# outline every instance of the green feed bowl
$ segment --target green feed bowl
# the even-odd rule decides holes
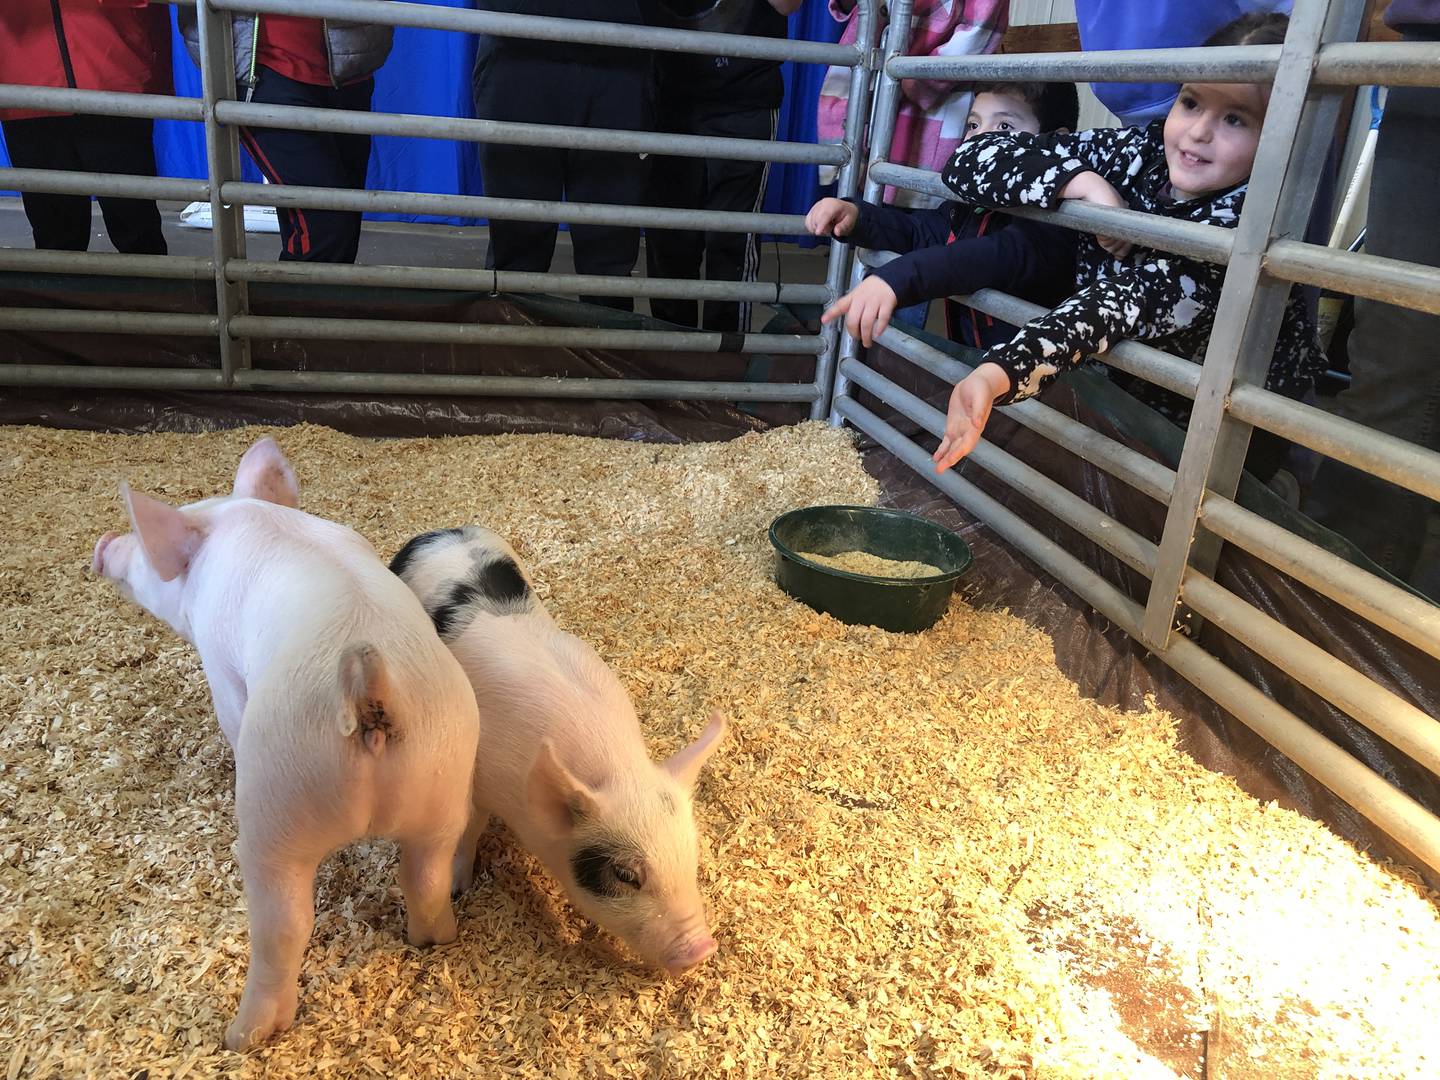
[[[859,506],[816,506],[789,511],[773,520],[768,535],[777,553],[775,580],[783,591],[820,612],[828,613],[846,623],[872,625],[895,632],[917,632],[929,628],[944,614],[956,582],[973,560],[969,547],[959,536],[925,519],[901,511]],[[911,579],[890,578],[847,572],[808,560],[802,553],[829,556],[859,550],[890,560],[923,562],[943,570],[937,575]]]

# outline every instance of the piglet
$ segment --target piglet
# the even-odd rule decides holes
[[[699,771],[726,731],[724,718],[716,712],[700,737],[658,766],[648,756],[632,702],[616,676],[586,643],[559,628],[536,596],[528,572],[510,545],[489,529],[471,526],[425,533],[407,542],[390,567],[412,588],[471,679],[484,721],[474,779],[474,819],[455,860],[456,891],[470,884],[478,837],[492,815],[501,819],[559,883],[579,910],[621,939],[650,964],[676,974],[702,962],[716,950],[697,885],[697,840],[690,796]]]
[[[240,1051],[291,1025],[296,1011],[298,973],[314,918],[314,881],[318,864],[332,850],[366,836],[398,840],[409,942],[418,946],[450,942],[457,932],[449,895],[453,855],[467,827],[471,775],[479,728],[475,698],[462,669],[439,639],[415,596],[388,571],[371,546],[349,528],[300,512],[295,476],[273,439],[255,443],[240,461],[232,494],[176,508],[121,485],[134,532],[103,535],[94,548],[92,569],[197,647],[219,722],[235,754],[239,861],[249,908],[251,960],[240,1005],[224,1042]]]

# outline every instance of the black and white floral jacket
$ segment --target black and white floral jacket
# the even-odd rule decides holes
[[[1011,378],[1012,390],[996,402],[1003,405],[1035,395],[1055,374],[1077,366],[1122,339],[1140,339],[1191,360],[1203,360],[1223,280],[1224,267],[1150,249],[1135,248],[1123,259],[1112,258],[1090,234],[1080,235],[1076,259],[1078,292],[1052,311],[1026,324],[1010,342],[990,348],[983,357],[1000,365]],[[1016,206],[1056,207],[1065,184],[1084,171],[1097,171],[1124,197],[1132,209],[1229,228],[1238,223],[1246,185],[1208,197],[1177,203],[1171,196],[1163,142],[1163,119],[1142,128],[1095,129],[1072,134],[990,133],[962,142],[941,178],[966,203],[997,209]],[[1288,301],[1265,386],[1292,399],[1303,396],[1326,361],[1298,288]],[[1141,380],[1119,378],[1133,394],[1182,424],[1188,419],[1190,402]]]

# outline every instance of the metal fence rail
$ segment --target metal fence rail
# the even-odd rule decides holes
[[[1168,507],[1166,527],[1158,545],[1139,536],[1076,495],[982,440],[971,456],[976,464],[1151,580],[1145,609],[955,472],[936,477],[928,452],[853,399],[852,386],[863,388],[934,436],[943,432],[943,414],[864,364],[862,350],[847,336],[843,341],[831,419],[859,427],[1033,558],[1434,869],[1440,870],[1440,821],[1187,639],[1171,633],[1179,601],[1432,771],[1440,774],[1440,722],[1215,583],[1211,573],[1223,541],[1236,544],[1429,654],[1440,659],[1440,608],[1240,507],[1233,498],[1252,424],[1434,498],[1440,498],[1440,455],[1266,391],[1261,387],[1291,282],[1318,284],[1425,311],[1440,311],[1440,270],[1369,256],[1335,252],[1287,239],[1302,228],[1342,87],[1376,80],[1397,85],[1440,85],[1440,45],[1359,45],[1342,41],[1360,25],[1356,0],[1298,2],[1284,46],[1118,53],[928,58],[904,57],[903,34],[889,37],[873,126],[887,148],[885,83],[901,78],[1265,81],[1274,87],[1243,215],[1236,230],[1224,230],[1109,208],[1066,205],[1057,210],[1005,210],[1228,266],[1207,358],[1202,366],[1137,342],[1121,342],[1104,355],[1105,362],[1196,401],[1178,470],[1172,470],[1033,400],[1006,408],[1012,418]],[[970,368],[892,325],[877,343],[949,384]],[[887,163],[876,153],[867,178],[867,193],[882,183],[948,197],[937,175]],[[1044,312],[1039,306],[988,289],[961,301],[1016,325]]]
[[[840,194],[853,194],[860,178],[852,148],[859,144],[868,99],[870,50],[876,26],[872,0],[861,0],[858,40],[840,45],[467,10],[379,0],[199,0],[202,98],[0,85],[0,106],[198,121],[205,125],[208,178],[202,181],[21,169],[0,169],[0,186],[29,191],[211,202],[214,256],[208,260],[0,251],[0,270],[193,280],[214,277],[217,314],[188,316],[146,312],[62,313],[13,308],[0,310],[0,326],[33,330],[216,335],[220,345],[219,380],[193,372],[151,367],[124,374],[43,365],[0,365],[0,381],[14,385],[74,385],[87,371],[97,385],[252,388],[250,337],[324,338],[699,351],[732,351],[817,356],[815,375],[809,383],[775,385],[632,379],[624,387],[602,380],[515,379],[480,383],[480,376],[426,383],[430,392],[485,393],[607,397],[660,396],[679,399],[781,400],[810,402],[812,417],[825,416],[837,337],[832,327],[817,335],[736,335],[660,330],[576,330],[545,326],[481,327],[408,320],[266,318],[250,314],[248,287],[254,281],[425,289],[453,289],[813,304],[833,299],[850,263],[848,247],[832,244],[827,286],[527,274],[396,266],[363,267],[300,263],[262,264],[246,259],[242,209],[250,205],[779,234],[804,233],[803,216],[730,213],[402,192],[363,191],[250,184],[240,181],[237,130],[243,125],[655,154],[840,165]],[[853,74],[845,143],[821,145],[497,122],[459,118],[272,106],[236,101],[230,13],[288,14],[552,41],[849,66]],[[419,392],[391,375],[345,383],[375,393]],[[339,374],[305,373],[295,389],[339,385]]]

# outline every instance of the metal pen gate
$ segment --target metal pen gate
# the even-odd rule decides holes
[[[1273,90],[1242,215],[1234,231],[1089,205],[1006,211],[1227,265],[1212,336],[1203,367],[1136,342],[1120,343],[1106,354],[1107,363],[1195,401],[1178,470],[1171,470],[1033,399],[1007,408],[1008,416],[1169,508],[1158,546],[999,448],[982,441],[970,457],[992,476],[1031,498],[1151,582],[1144,607],[955,471],[935,477],[928,452],[853,398],[850,386],[863,388],[932,435],[942,434],[945,416],[865,363],[864,350],[847,333],[842,340],[831,417],[863,430],[1031,558],[1433,869],[1440,870],[1440,819],[1174,629],[1181,603],[1319,694],[1432,773],[1440,774],[1440,722],[1219,585],[1213,576],[1223,541],[1237,545],[1434,657],[1440,658],[1440,609],[1241,507],[1234,500],[1251,431],[1257,426],[1433,499],[1440,499],[1440,455],[1262,389],[1285,299],[1293,281],[1317,285],[1440,314],[1440,269],[1309,245],[1287,237],[1302,235],[1344,89],[1361,84],[1440,86],[1440,43],[1355,43],[1363,5],[1355,0],[1297,0],[1284,45],[945,58],[906,58],[903,38],[913,0],[893,0],[863,196],[874,199],[883,184],[946,196],[937,175],[885,162],[901,79],[1088,81],[1171,80],[1272,82]],[[948,383],[965,376],[970,368],[892,325],[877,343]],[[1018,325],[1044,309],[989,289],[962,299],[982,312]]]
[[[1440,819],[1173,628],[1181,603],[1274,663],[1429,770],[1440,775],[1440,722],[1221,587],[1212,577],[1223,542],[1234,543],[1431,656],[1440,659],[1440,609],[1261,518],[1234,501],[1250,430],[1259,427],[1439,501],[1440,454],[1265,391],[1261,386],[1289,284],[1300,281],[1440,314],[1440,270],[1298,242],[1343,90],[1361,84],[1440,86],[1440,43],[1355,43],[1361,11],[1359,0],[1298,0],[1284,46],[939,58],[904,56],[912,0],[892,0],[884,49],[877,51],[875,0],[862,0],[857,42],[843,46],[476,12],[381,0],[198,0],[204,96],[198,99],[0,85],[0,105],[204,122],[209,172],[207,181],[0,169],[0,185],[20,190],[210,201],[215,221],[213,258],[0,250],[0,269],[215,281],[215,315],[0,309],[0,327],[114,333],[171,333],[219,337],[221,366],[213,371],[0,364],[0,383],[19,386],[457,394],[809,402],[811,415],[857,426],[1008,540],[1431,867],[1440,871]],[[856,148],[869,121],[871,153],[861,195],[874,199],[884,184],[947,196],[936,175],[886,162],[902,78],[965,80],[1225,79],[1274,83],[1242,220],[1233,231],[1089,205],[1015,212],[1228,266],[1204,366],[1131,341],[1110,349],[1107,363],[1195,401],[1178,470],[1171,470],[1033,400],[1006,409],[1012,418],[1168,507],[1162,540],[1155,544],[983,439],[971,457],[986,472],[1032,498],[1152,582],[1143,606],[957,473],[933,476],[928,452],[854,399],[850,387],[861,387],[935,435],[944,416],[876,371],[838,323],[815,335],[744,335],[741,351],[815,355],[814,381],[794,384],[253,370],[249,339],[266,337],[471,342],[716,351],[722,335],[704,332],[476,326],[383,320],[260,317],[248,313],[247,284],[262,281],[815,303],[831,301],[864,273],[845,245],[832,241],[825,286],[697,282],[412,267],[261,263],[246,259],[241,214],[245,204],[798,234],[804,231],[800,216],[697,212],[395,192],[287,188],[241,183],[236,127],[247,122],[318,130],[840,165],[839,195],[856,194],[862,171]],[[231,12],[308,15],[476,33],[849,66],[852,73],[844,144],[821,146],[258,105],[236,101],[229,18]],[[894,326],[878,342],[925,371],[952,383],[969,368]],[[965,302],[1010,324],[1024,322],[1042,308],[986,290]],[[872,74],[878,74],[873,117],[866,116]]]
[[[861,0],[857,42],[841,45],[465,10],[386,0],[194,0],[199,22],[203,97],[196,98],[0,85],[0,106],[204,122],[208,179],[192,180],[29,169],[0,169],[0,186],[26,191],[210,202],[214,221],[213,258],[0,249],[0,270],[199,280],[214,278],[215,315],[0,308],[0,328],[127,334],[159,333],[219,338],[219,369],[0,365],[0,382],[16,386],[424,394],[806,402],[814,419],[826,416],[838,334],[725,334],[701,331],[462,325],[439,322],[258,316],[250,313],[247,286],[253,281],[390,287],[817,304],[836,294],[848,264],[847,248],[831,243],[826,285],[715,282],[414,267],[259,262],[245,258],[244,205],[258,205],[795,235],[806,231],[800,215],[698,211],[453,195],[254,184],[241,181],[237,128],[251,123],[297,129],[759,161],[839,165],[838,192],[853,195],[858,182],[858,146],[869,93],[875,2]],[[237,101],[230,14],[296,15],[552,41],[839,65],[852,71],[845,142],[822,145],[267,105]],[[774,383],[258,370],[249,363],[253,338],[399,341],[814,355],[817,363],[810,383]]]

